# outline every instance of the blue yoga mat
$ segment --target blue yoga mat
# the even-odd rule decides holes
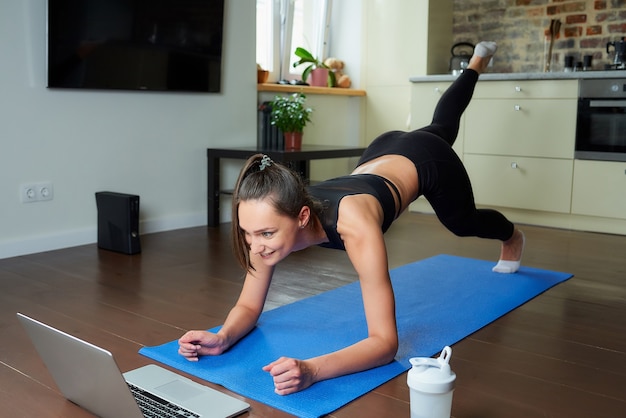
[[[396,299],[397,321],[400,345],[395,361],[382,367],[317,383],[304,391],[285,396],[275,394],[271,376],[260,368],[282,356],[304,359],[326,353],[345,347],[367,337],[367,331],[359,284],[357,282],[263,313],[253,331],[223,355],[214,357],[202,357],[199,362],[189,362],[177,353],[178,343],[174,341],[159,346],[142,348],[139,353],[190,374],[225,387],[244,396],[300,417],[317,417],[330,413],[409,369],[408,359],[412,357],[429,357],[441,351],[444,346],[453,344],[557,284],[570,278],[571,274],[523,267],[515,274],[492,273],[493,262],[446,255],[440,255],[390,270]]]

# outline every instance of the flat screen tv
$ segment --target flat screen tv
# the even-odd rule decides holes
[[[48,0],[47,74],[49,88],[138,90],[153,91],[219,92],[221,85],[222,55],[222,39],[224,19],[224,0]]]

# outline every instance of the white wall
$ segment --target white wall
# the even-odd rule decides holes
[[[4,57],[0,66],[0,258],[96,242],[96,210],[94,193],[103,189],[141,195],[141,233],[206,224],[206,147],[255,145],[257,100],[270,100],[274,94],[256,95],[255,2],[248,0],[226,0],[222,94],[202,94],[62,91],[45,89],[45,0],[0,0],[0,49]],[[387,130],[406,129],[410,110],[410,76],[427,74],[433,58],[442,54],[445,62],[449,50],[433,45],[433,35],[442,26],[429,22],[440,7],[447,13],[451,0],[435,3],[411,0],[343,0],[335,2],[329,54],[344,60],[355,87],[368,91],[366,98],[310,96],[310,103],[316,110],[313,124],[304,131],[313,144],[368,145],[375,136]],[[54,201],[22,204],[19,198],[19,185],[42,181],[54,182]],[[354,159],[313,162],[312,171],[314,180],[345,174],[354,166]],[[232,184],[241,165],[237,160],[225,163],[224,184]],[[228,211],[222,211],[222,221],[228,221]]]
[[[452,36],[452,0],[439,0],[435,1],[421,0],[365,0],[365,29],[363,35],[364,54],[363,65],[364,78],[368,96],[365,128],[366,144],[370,143],[377,135],[390,130],[409,130],[410,98],[410,77],[445,71],[449,59]]]
[[[353,88],[364,89],[365,87],[361,72],[363,68],[363,53],[364,15],[364,0],[334,0],[332,6],[332,13],[330,34],[329,41],[329,56],[339,58],[345,62],[344,72],[351,77]]]
[[[0,5],[0,50],[3,56],[0,68],[0,258],[96,242],[96,209],[94,195],[96,191],[107,190],[141,195],[141,233],[206,224],[206,148],[212,146],[252,145],[256,143],[255,8],[253,1],[226,1],[222,89],[220,94],[198,94],[48,90],[45,85],[46,0],[1,0]],[[19,197],[20,184],[51,180],[54,187],[53,201],[22,204]],[[227,167],[227,180],[232,182],[238,167]]]

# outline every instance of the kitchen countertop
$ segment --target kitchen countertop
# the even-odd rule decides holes
[[[610,71],[589,71],[567,72],[543,72],[521,73],[485,73],[480,75],[480,80],[484,81],[523,80],[560,80],[583,79],[599,79],[622,78],[626,78],[626,70],[614,70]],[[415,76],[409,78],[409,81],[414,83],[425,82],[433,82],[454,81],[458,76],[447,74],[441,74],[437,75]]]

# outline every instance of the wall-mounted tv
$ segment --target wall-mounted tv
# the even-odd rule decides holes
[[[224,20],[224,0],[48,0],[47,16],[48,20],[47,70],[48,88],[100,89],[200,92],[219,92],[221,88],[222,54],[222,40]]]

